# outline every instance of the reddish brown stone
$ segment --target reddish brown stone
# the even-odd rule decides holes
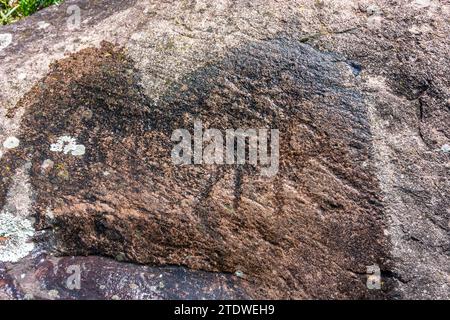
[[[100,254],[152,265],[177,264],[194,269],[229,273],[242,272],[251,289],[256,283],[260,289],[248,292],[254,298],[363,297],[370,295],[365,286],[365,267],[376,263],[382,266],[386,263],[377,186],[370,161],[370,135],[362,95],[348,86],[355,79],[348,65],[300,43],[281,39],[259,43],[252,43],[228,53],[223,60],[192,73],[172,88],[157,103],[145,97],[139,85],[139,76],[131,61],[121,49],[106,43],[99,49],[86,49],[53,64],[48,75],[28,93],[18,105],[28,110],[23,120],[23,146],[11,157],[2,159],[3,164],[15,166],[28,159],[32,161],[31,181],[36,193],[36,210],[39,228],[53,228],[57,248],[67,254]],[[170,157],[172,131],[178,128],[192,129],[194,119],[200,120],[210,128],[275,128],[280,130],[280,171],[274,178],[263,177],[253,166],[174,165]],[[63,135],[74,137],[86,147],[86,154],[80,157],[50,151],[50,145]],[[55,164],[49,172],[41,170],[41,163],[50,158]],[[53,211],[54,222],[44,215],[49,210]]]

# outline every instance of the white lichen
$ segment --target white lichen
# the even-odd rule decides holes
[[[2,33],[4,34],[0,34],[0,51],[1,51],[7,47],[9,46],[12,41],[12,34],[8,33]]]
[[[4,240],[0,242],[0,261],[16,262],[30,253],[33,249],[34,245],[31,239],[35,231],[33,226],[33,222],[31,218],[32,193],[27,171],[26,166],[22,166],[15,174],[12,185],[8,192],[5,205],[0,212],[0,235]]]
[[[81,144],[77,144],[76,139],[72,137],[68,136],[61,136],[57,139],[57,143],[51,144],[50,149],[51,151],[56,152],[62,152],[65,154],[70,154],[76,156],[80,156],[85,154],[85,146]]]
[[[6,211],[0,213],[0,236],[7,239],[0,243],[0,261],[16,262],[27,255],[27,254],[33,250],[34,244],[28,240],[34,235],[34,229],[31,221],[22,217],[14,215]]]
[[[40,21],[37,23],[38,29],[45,29],[49,27],[51,25],[45,21]]]
[[[450,151],[450,146],[449,144],[445,144],[441,147],[441,151],[445,153],[449,153]]]
[[[372,4],[367,7],[366,12],[369,16],[376,15],[377,15],[381,14],[381,10],[379,6],[375,4]]]
[[[18,147],[20,143],[20,140],[17,138],[13,136],[9,137],[3,142],[3,147],[6,149],[12,149]]]
[[[85,146],[83,145],[76,145],[72,151],[71,154],[75,156],[80,156],[85,154]]]

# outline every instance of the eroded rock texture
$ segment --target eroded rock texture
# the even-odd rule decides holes
[[[1,79],[10,90],[3,92],[1,137],[15,136],[21,144],[1,150],[0,204],[4,210],[26,213],[34,217],[37,246],[59,255],[89,255],[106,256],[167,270],[166,264],[191,268],[189,282],[206,286],[225,278],[231,289],[208,297],[241,298],[371,298],[446,297],[448,285],[448,155],[442,147],[448,137],[445,79],[431,67],[430,75],[434,80],[423,80],[424,70],[417,76],[381,49],[398,44],[377,24],[384,15],[364,3],[349,2],[348,6],[325,3],[225,2],[203,5],[195,1],[178,5],[140,1],[126,5],[120,0],[117,7],[99,14],[98,2],[70,1],[83,7],[85,26],[69,32],[62,27],[54,37],[28,35],[25,30],[44,17],[55,17],[55,25],[65,24],[64,10],[50,9],[7,29],[18,33],[16,41],[0,54],[21,50],[16,61],[6,57],[5,68],[12,68],[31,51],[31,43],[39,44],[38,57],[52,44],[48,58],[41,62],[37,59],[24,69],[30,74],[20,81]],[[174,144],[170,136],[175,129],[192,129],[196,119],[206,128],[227,129],[271,128],[280,130],[280,161],[278,174],[270,178],[260,174],[260,165],[174,165],[170,156]],[[368,290],[366,268],[373,265],[382,268],[382,290]],[[8,204],[18,194],[28,194],[33,204],[22,210]],[[50,276],[51,270],[29,258],[25,264],[30,270]],[[54,281],[32,278],[46,288],[61,288],[64,278],[60,275]],[[26,187],[12,193],[18,172],[27,173]],[[86,258],[89,265],[87,278],[98,281],[95,258]],[[125,266],[101,259],[98,265],[106,265],[123,275]],[[105,297],[84,291],[77,296],[67,292],[65,297]],[[183,297],[183,291],[162,293],[158,297]],[[8,297],[23,297],[27,290],[9,291]],[[397,49],[415,53],[406,40]],[[367,26],[348,27],[350,20],[364,23],[367,18]],[[445,47],[437,45],[434,57],[441,57]],[[185,296],[206,297],[205,289]],[[385,8],[396,17],[402,16],[395,8]],[[211,272],[207,281],[196,270]],[[420,280],[411,280],[411,273],[421,272]],[[371,36],[385,34],[386,43]],[[7,271],[5,280],[20,273]],[[406,27],[392,26],[399,34]],[[177,271],[168,271],[177,282]],[[331,18],[324,22],[323,13],[329,13]],[[425,240],[425,225],[431,236]],[[132,293],[122,298],[140,298]],[[130,266],[131,276],[137,267]]]
[[[105,43],[100,49],[86,49],[54,64],[49,73],[20,103],[28,110],[22,121],[25,131],[20,137],[24,145],[2,160],[14,170],[19,158],[33,163],[30,173],[36,196],[35,205],[39,228],[54,227],[57,246],[67,254],[96,254],[112,256],[124,255],[127,260],[149,264],[177,264],[196,269],[233,273],[239,270],[260,289],[252,294],[256,297],[325,297],[327,292],[334,292],[336,297],[366,296],[365,283],[357,274],[364,274],[367,265],[384,263],[387,254],[383,251],[380,209],[376,182],[369,162],[370,132],[361,94],[352,87],[354,76],[350,66],[299,42],[278,39],[259,43],[252,43],[228,53],[224,58],[189,75],[166,93],[159,102],[151,102],[142,92],[133,64],[121,49]],[[280,130],[280,172],[273,178],[262,177],[251,165],[174,165],[170,156],[173,145],[170,136],[176,128],[192,128],[195,118],[211,128],[276,128]],[[51,146],[61,136],[72,136],[87,152],[82,156],[53,152]],[[51,167],[42,166],[48,158],[54,163]]]

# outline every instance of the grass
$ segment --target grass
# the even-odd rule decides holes
[[[30,15],[39,10],[54,4],[58,4],[64,1],[62,0],[0,0],[0,25],[5,25],[16,21],[22,18]]]

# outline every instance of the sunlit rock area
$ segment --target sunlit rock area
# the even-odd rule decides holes
[[[449,33],[450,6],[442,0],[367,1],[363,0],[247,1],[65,0],[0,28],[0,299],[450,299],[450,151]]]

